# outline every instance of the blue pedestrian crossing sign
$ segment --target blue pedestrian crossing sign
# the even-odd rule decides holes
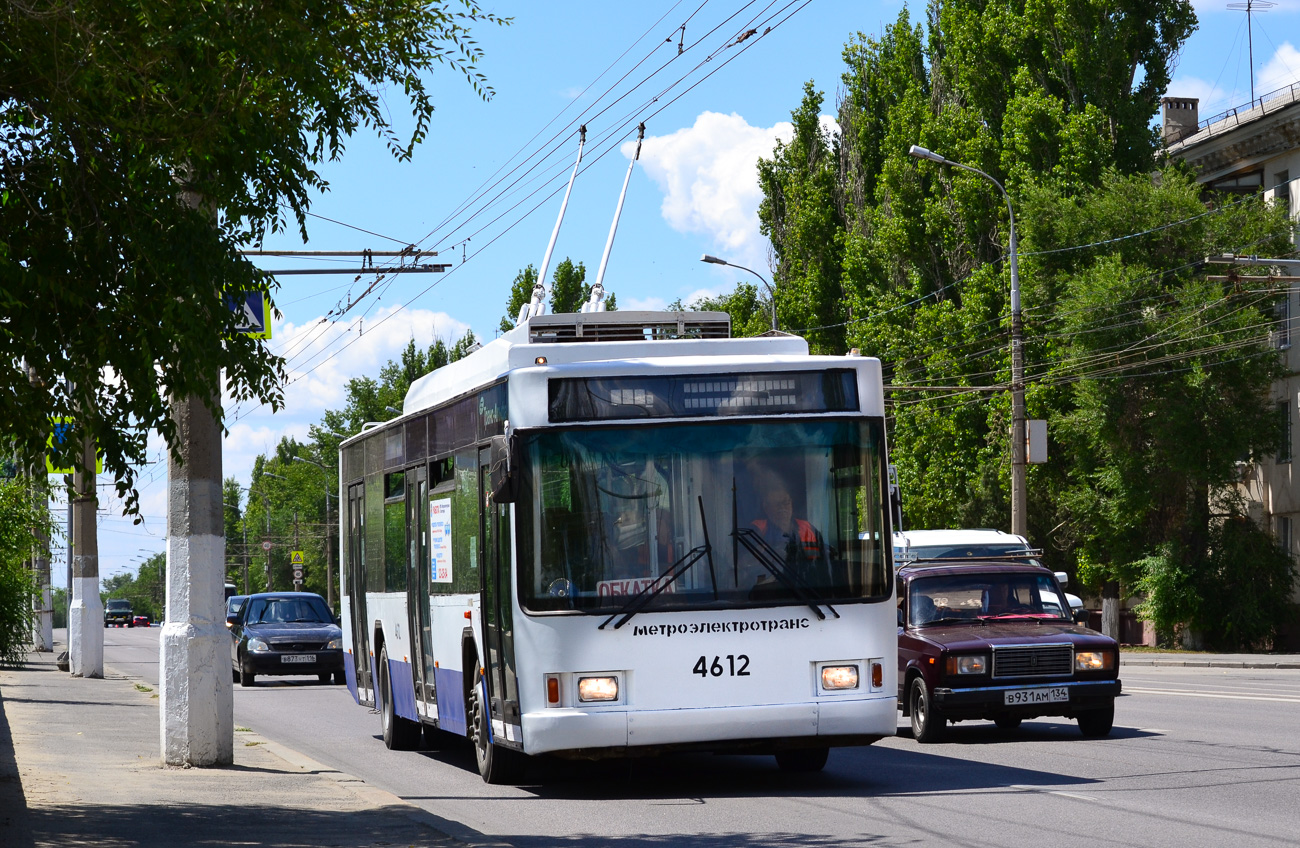
[[[45,459],[48,474],[73,474],[77,470],[71,467],[65,468],[57,468],[53,465],[51,454],[57,448],[62,449],[70,437],[74,421],[74,418],[56,417],[51,419],[51,433],[47,440],[47,451]],[[103,460],[97,449],[96,454],[96,466],[95,470],[97,474],[103,472]]]
[[[226,306],[236,314],[237,330],[239,334],[252,336],[253,338],[268,339],[272,338],[271,305],[269,295],[261,291],[246,291],[226,295]]]

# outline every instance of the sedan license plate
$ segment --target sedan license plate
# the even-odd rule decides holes
[[[1004,705],[1010,706],[1015,705],[1028,705],[1044,703],[1069,702],[1069,692],[1067,687],[1052,687],[1046,688],[1011,690],[1004,692]]]
[[[282,663],[312,663],[316,662],[316,656],[313,654],[302,654],[298,655],[282,655],[281,660]]]

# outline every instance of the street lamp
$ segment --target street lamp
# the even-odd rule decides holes
[[[771,303],[771,329],[776,332],[778,328],[774,289],[763,276],[749,268],[731,263],[721,258],[706,254],[701,256],[700,261],[711,264],[721,265],[735,268],[747,271],[760,279],[768,290]]]
[[[308,463],[324,470],[327,474],[324,484],[326,515],[326,529],[325,534],[326,554],[327,602],[332,611],[334,608],[332,570],[334,566],[332,532],[332,524],[329,497],[339,497],[329,491],[329,469],[321,463],[301,456],[294,456],[292,460]]]
[[[1014,535],[1027,536],[1026,445],[1024,385],[1023,332],[1020,299],[1017,241],[1014,222],[1014,212],[1010,198],[1000,182],[980,169],[950,160],[939,154],[917,145],[912,145],[908,151],[910,156],[958,168],[980,175],[995,185],[1003,196],[1008,208],[1010,226],[1009,241],[1009,256],[1011,279],[1011,351],[1012,441],[1011,530]]]

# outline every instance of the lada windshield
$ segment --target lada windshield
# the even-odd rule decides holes
[[[986,572],[973,569],[968,573],[916,578],[911,581],[909,592],[909,623],[920,627],[999,620],[1069,619],[1069,606],[1050,574]]]
[[[289,597],[283,598],[273,597],[271,598],[254,598],[248,603],[249,608],[245,620],[246,624],[331,623],[331,617],[322,599],[307,597]]]
[[[633,600],[647,610],[731,606],[814,605],[886,599],[890,590],[882,498],[883,428],[878,420],[838,419],[601,427],[543,431],[527,436],[523,480],[516,513],[521,601],[531,611],[616,612]]]

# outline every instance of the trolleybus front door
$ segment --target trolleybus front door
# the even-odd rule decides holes
[[[350,619],[353,641],[353,658],[359,700],[367,700],[361,691],[370,690],[373,701],[373,687],[371,683],[369,645],[366,608],[365,519],[364,484],[359,483],[348,487],[347,513],[348,517],[347,595],[350,600]]]
[[[520,711],[513,644],[511,557],[510,514],[508,505],[494,503],[490,496],[490,450],[482,449],[479,454],[479,480],[482,557],[481,567],[483,598],[483,630],[487,655],[485,659],[492,718],[517,727],[520,723]],[[519,739],[511,738],[494,740],[508,747],[520,747]]]
[[[430,615],[430,592],[429,499],[426,467],[422,465],[406,471],[406,493],[408,569],[407,590],[408,627],[412,636],[412,668],[417,699],[424,704],[426,716],[432,712],[436,704],[434,693],[434,667]]]

